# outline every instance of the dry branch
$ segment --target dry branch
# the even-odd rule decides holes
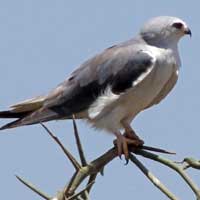
[[[66,187],[55,195],[55,197],[50,197],[34,186],[23,179],[17,176],[18,180],[24,184],[30,189],[40,195],[43,199],[50,200],[89,200],[89,194],[94,184],[98,174],[103,172],[104,167],[109,163],[115,158],[117,157],[117,149],[114,147],[109,150],[102,155],[91,162],[87,163],[82,145],[80,140],[76,123],[73,116],[73,123],[74,133],[79,154],[80,160],[80,164],[74,157],[64,146],[56,136],[43,124],[41,124],[43,127],[59,146],[67,157],[71,162],[74,167],[75,171]],[[188,185],[195,195],[197,200],[200,200],[200,189],[196,184],[188,175],[185,170],[190,167],[196,169],[200,169],[200,161],[193,158],[186,158],[181,162],[176,162],[151,152],[170,154],[174,154],[174,152],[168,151],[159,148],[144,146],[140,148],[129,147],[130,155],[130,159],[154,185],[164,194],[171,200],[178,200],[178,198],[154,175],[145,166],[136,156],[137,155],[141,156],[146,158],[160,163],[171,169],[180,175],[187,185]],[[79,187],[83,182],[88,177],[88,181],[83,190],[77,191]]]

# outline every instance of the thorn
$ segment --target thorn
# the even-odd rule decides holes
[[[191,157],[187,157],[189,158],[186,158],[182,161],[185,162],[189,165],[186,167],[187,168],[191,167],[196,169],[200,169],[200,161],[195,159]]]
[[[90,183],[85,187],[85,188],[76,194],[68,198],[68,200],[75,200],[78,196],[83,195],[86,191],[87,193],[88,188],[92,186],[95,182],[94,181]]]
[[[140,147],[141,149],[151,151],[160,153],[167,154],[175,155],[177,153],[175,152],[169,151],[159,148],[148,146],[143,145],[143,146]]]
[[[55,197],[52,199],[50,200],[65,200],[65,196],[63,191],[58,191]]]
[[[185,162],[183,161],[174,161],[174,163],[179,164],[183,164]]]
[[[104,176],[104,166],[100,171],[101,176]]]
[[[126,161],[124,165],[127,166],[129,162],[129,159],[125,158]]]
[[[84,153],[82,145],[80,139],[76,123],[75,119],[75,115],[72,116],[72,117],[74,132],[75,137],[78,150],[80,158],[82,165],[82,166],[86,166],[87,164],[87,163]]]
[[[90,175],[88,182],[88,185],[95,182],[95,181],[97,177],[98,173],[97,173]],[[87,190],[87,191],[89,195],[90,190],[91,191],[93,184],[89,186]]]
[[[73,156],[64,146],[56,136],[42,123],[40,123],[42,126],[47,132],[54,140],[60,147],[63,151],[67,157],[71,162],[74,167],[77,171],[81,168],[81,166],[78,162]]]
[[[47,200],[51,200],[51,197],[50,197],[44,193],[40,190],[36,188],[33,184],[26,181],[17,175],[15,175],[18,180],[34,192],[36,193],[43,198]]]
[[[65,196],[68,196],[69,192],[69,190],[70,190],[73,183],[78,173],[78,171],[76,171],[71,178],[69,182],[64,191]]]

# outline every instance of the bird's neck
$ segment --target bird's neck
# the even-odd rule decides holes
[[[141,39],[148,45],[149,45],[160,48],[172,51],[173,54],[176,60],[177,64],[180,68],[181,65],[181,62],[179,53],[178,48],[178,43],[179,39],[176,38],[164,40],[159,38],[160,37],[154,38],[148,38],[143,37],[139,38]]]
[[[172,51],[173,54],[176,61],[178,67],[181,67],[181,61],[178,48],[178,44],[177,41],[171,41],[173,42],[169,42],[166,44],[162,44],[164,45],[159,47],[161,48]]]
[[[177,66],[180,67],[181,67],[181,61],[178,48],[178,44],[177,41],[173,41],[169,42],[166,44],[167,43],[160,45],[160,49],[161,48],[172,51],[172,52],[177,63]]]
[[[168,49],[170,48],[177,49],[177,44],[180,38],[178,37],[170,37],[157,35],[149,33],[145,33],[147,34],[139,34],[139,38],[149,45],[155,46],[155,47]]]

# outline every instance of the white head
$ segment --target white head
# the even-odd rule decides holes
[[[159,16],[161,17],[157,17],[150,20],[146,23],[144,25],[140,32],[140,35],[148,44],[161,47],[165,47],[172,44],[177,45],[179,39],[185,35],[190,35],[191,37],[191,31],[187,25],[184,21],[176,17],[166,16]]]

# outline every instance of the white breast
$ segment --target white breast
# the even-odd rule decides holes
[[[122,128],[121,124],[121,120],[126,118],[130,123],[134,117],[141,111],[145,109],[155,99],[166,84],[174,72],[178,70],[176,63],[171,51],[165,50],[161,51],[157,51],[155,55],[155,49],[151,49],[154,54],[156,58],[156,62],[155,66],[148,76],[138,84],[133,86],[133,87],[124,93],[119,95],[113,94],[109,87],[100,97],[97,98],[97,99],[92,105],[88,111],[88,116],[89,122],[93,123],[93,126],[97,128],[104,129],[110,132],[114,132]]]

